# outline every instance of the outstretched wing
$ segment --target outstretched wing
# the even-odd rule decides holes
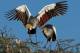
[[[31,14],[29,10],[26,5],[23,5],[19,6],[16,8],[12,10],[10,10],[10,11],[6,13],[6,17],[10,20],[18,20],[22,21],[22,22],[24,25],[25,26],[27,22],[28,19],[30,18]]]
[[[66,3],[68,1],[61,1],[63,2],[59,2],[47,5],[41,9],[41,10],[38,14],[37,18],[39,21],[38,25],[41,27],[42,26],[50,19],[55,16],[57,16],[64,15],[67,10],[67,6],[68,7]]]

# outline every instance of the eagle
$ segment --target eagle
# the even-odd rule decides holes
[[[47,24],[49,25],[45,25],[47,21],[48,21],[52,18],[57,17],[55,16],[60,16],[64,15],[67,11],[67,7],[68,7],[66,2],[68,1],[60,1],[62,2],[58,2],[50,4],[49,4],[45,6],[38,12],[36,16],[32,16],[26,4],[21,5],[11,10],[6,13],[6,17],[10,20],[14,20],[21,21],[22,22],[24,27],[28,29],[28,34],[36,34],[36,28],[38,27],[42,30],[44,31],[41,31],[45,33],[42,33],[47,37],[48,36],[45,32],[46,32],[46,30],[50,30],[50,28],[53,33],[54,31],[54,27],[51,26],[53,25]],[[55,33],[53,34],[54,36],[49,35],[51,36],[53,41],[57,40],[56,39],[56,35],[55,37],[56,34]],[[51,40],[49,39],[48,39],[49,41]],[[47,32],[48,32],[49,31],[47,31]]]

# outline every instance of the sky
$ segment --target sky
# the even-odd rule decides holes
[[[15,8],[20,5],[26,4],[27,5],[29,9],[32,14],[32,16],[38,15],[37,14],[45,5],[61,1],[66,1],[64,0],[0,0],[0,29],[5,29],[3,27],[5,26],[7,29],[8,31],[9,29],[10,33],[17,35],[15,36],[22,40],[26,40],[28,37],[27,31],[24,27],[20,21],[8,21],[8,20],[5,16],[6,12],[8,12],[10,10]],[[78,42],[79,44],[80,40],[80,17],[79,19],[80,15],[80,5],[79,7],[80,3],[80,0],[66,0],[68,4],[68,9],[67,13],[63,16],[55,17],[51,19],[46,23],[49,23],[55,25],[55,26],[57,30],[57,39],[75,39],[75,42]],[[39,41],[45,41],[46,40],[42,33],[40,29],[37,29],[38,42]]]

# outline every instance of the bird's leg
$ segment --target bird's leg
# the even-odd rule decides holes
[[[32,44],[31,35],[32,34],[29,34],[29,39]]]
[[[35,33],[36,40],[36,44],[37,42],[37,35]]]
[[[48,36],[47,43],[47,45],[48,43],[50,47],[50,42],[51,38],[49,37]]]
[[[36,47],[37,53],[38,53],[38,44],[37,39],[37,35],[35,33],[36,41]]]
[[[48,46],[49,41],[47,39],[47,41],[43,48],[46,48],[47,44]]]
[[[51,47],[52,42],[51,40],[49,46],[50,48],[49,53],[51,53],[51,49],[52,45]]]

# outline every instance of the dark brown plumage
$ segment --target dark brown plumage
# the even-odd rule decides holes
[[[29,14],[27,6],[23,5],[22,5],[20,6],[19,6],[16,8],[7,12],[6,15],[6,17],[10,20],[18,20],[16,21],[20,20],[23,24],[25,27],[27,23],[27,21],[29,18],[30,17]]]
[[[50,4],[44,7],[39,13],[38,20],[39,18],[39,23],[38,24],[40,27],[44,25],[47,21],[53,17],[63,15],[66,13],[67,9],[67,7],[68,7],[66,3],[68,1],[61,1],[63,2],[59,2],[51,4]]]

